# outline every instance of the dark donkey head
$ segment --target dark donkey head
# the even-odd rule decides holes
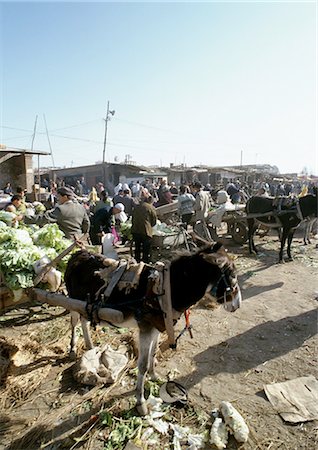
[[[194,254],[181,256],[171,263],[171,295],[172,305],[175,310],[181,311],[186,309],[201,299],[205,293],[209,292],[217,299],[218,303],[222,303],[228,311],[234,311],[241,306],[241,295],[236,273],[236,269],[233,261],[226,252],[222,244],[218,243],[213,246],[208,246]]]

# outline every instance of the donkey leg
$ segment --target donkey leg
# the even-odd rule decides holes
[[[82,316],[81,317],[81,324],[83,332],[83,336],[84,338],[86,350],[88,350],[94,348],[94,346],[91,338],[90,329],[90,323],[87,319]]]
[[[155,336],[152,347],[152,351],[150,357],[149,375],[150,379],[153,381],[159,380],[155,370],[156,360],[156,353],[158,348],[158,344],[160,332],[157,330],[156,329],[157,335],[158,336]]]
[[[78,312],[72,311],[70,312],[71,316],[71,332],[70,353],[70,357],[71,359],[75,359],[76,357],[76,346],[78,338],[76,334],[76,326],[78,323],[80,318],[80,314]]]
[[[281,240],[280,250],[279,255],[279,263],[283,263],[284,261],[283,257],[283,253],[287,237],[289,233],[289,230],[287,228],[283,228]]]
[[[257,252],[257,250],[254,241],[254,234],[256,230],[255,221],[254,219],[247,219],[248,227],[248,235],[249,249],[249,253],[252,254],[256,254]]]
[[[140,328],[139,335],[139,346],[138,369],[138,373],[136,391],[137,404],[136,405],[137,410],[140,415],[145,415],[148,413],[144,395],[144,388],[146,377],[148,371],[150,366],[151,356],[153,352],[153,347],[158,337],[158,331],[150,326],[143,329]]]
[[[291,253],[291,245],[293,238],[295,230],[296,229],[291,229],[288,235],[287,246],[287,253],[289,261],[292,261],[293,259]]]

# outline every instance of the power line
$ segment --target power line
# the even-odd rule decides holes
[[[73,125],[60,128],[57,128],[50,131],[58,131],[71,128],[82,126],[93,123],[99,122],[103,119],[96,119],[94,120],[85,122]],[[1,128],[10,129],[19,131],[23,131],[32,133],[32,130],[25,129],[13,127],[2,125],[0,125]],[[39,133],[37,134],[46,134],[43,132]]]
[[[102,144],[104,142],[100,141],[92,140],[84,138],[79,138],[67,136],[60,135],[52,133],[51,132],[51,136],[52,136],[65,139],[76,140],[85,142],[89,142],[98,144]]]
[[[54,131],[59,131],[72,128],[78,127],[93,123],[99,122],[103,119],[95,119],[95,120],[82,123],[69,126],[60,128],[57,128],[50,131],[56,132]]]
[[[21,136],[13,137],[5,138],[6,141],[10,140],[21,139],[30,138],[33,136],[31,135],[24,135],[26,136]]]
[[[18,128],[6,126],[1,125],[0,127],[3,128],[15,130],[19,131],[23,131],[27,132],[32,133],[32,130],[30,130]]]
[[[162,131],[177,134],[184,134],[182,133],[177,131],[166,129],[161,128],[149,125],[142,124],[135,122],[129,121],[125,119],[121,119],[115,118],[115,122],[116,121],[127,123],[132,125],[136,125],[142,127],[152,129],[159,131]]]

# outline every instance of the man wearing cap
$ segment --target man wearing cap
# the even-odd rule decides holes
[[[113,225],[112,220],[112,216],[113,216],[120,221],[123,222],[128,219],[124,212],[124,206],[122,203],[118,203],[110,208],[106,206],[100,209],[96,212],[91,220],[90,238],[93,245],[102,245],[102,236],[109,233],[112,233],[112,227]]]
[[[57,188],[57,197],[58,203],[54,209],[47,211],[43,214],[27,221],[30,223],[34,222],[40,225],[44,225],[46,223],[57,223],[60,228],[68,239],[72,239],[83,234],[88,232],[90,227],[90,222],[87,214],[83,206],[78,203],[73,201],[74,193],[70,188],[64,187]]]

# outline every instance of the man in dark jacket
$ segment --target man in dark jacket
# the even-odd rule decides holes
[[[98,210],[94,215],[91,220],[90,238],[93,245],[102,245],[102,238],[103,234],[112,233],[113,219],[112,221],[113,216],[117,216],[120,221],[120,214],[124,212],[124,204],[119,203],[112,207],[106,206]]]
[[[143,261],[147,264],[150,260],[151,244],[153,233],[152,227],[156,224],[157,219],[157,215],[154,207],[152,206],[153,200],[152,196],[151,195],[134,208],[132,215],[132,231],[133,239],[135,243],[135,258],[138,262]],[[142,252],[142,258],[140,257]]]
[[[167,185],[167,184],[166,180],[162,180],[159,188],[157,193],[159,199],[156,205],[156,207],[161,206],[172,203],[173,202],[172,195],[170,191],[170,189]]]

